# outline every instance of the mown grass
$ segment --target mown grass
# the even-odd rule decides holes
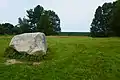
[[[10,41],[11,37],[2,37],[4,36],[0,37],[0,80],[120,80],[120,38],[100,38],[80,37],[47,37],[48,44],[49,48],[48,54],[45,59],[46,60],[42,60],[40,65],[39,66],[35,66],[28,64],[23,64],[5,65],[4,63],[5,61],[3,56],[4,54],[4,50],[7,48]]]

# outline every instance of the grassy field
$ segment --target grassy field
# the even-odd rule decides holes
[[[0,39],[0,80],[120,80],[120,38],[100,38],[80,37],[47,37],[48,44],[49,48],[48,55],[45,59],[46,60],[41,61],[41,63],[39,66],[35,66],[30,64],[22,64],[6,65],[4,64],[5,60],[3,56],[4,51],[5,49],[8,45],[11,39],[11,37],[7,36],[8,37],[1,36]]]

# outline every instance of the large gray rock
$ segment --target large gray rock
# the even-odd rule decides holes
[[[46,34],[38,32],[36,33],[26,33],[14,36],[11,41],[9,45],[11,47],[12,47],[19,52],[24,52],[30,55],[35,55],[42,54],[42,55],[46,54],[47,48],[46,40],[45,35]]]

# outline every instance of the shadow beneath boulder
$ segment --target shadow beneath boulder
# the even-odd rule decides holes
[[[53,52],[49,47],[46,55],[40,55],[42,54],[38,55],[30,55],[24,52],[19,52],[14,49],[15,48],[9,47],[7,48],[6,49],[4,53],[4,57],[7,58],[12,59],[16,59],[26,61],[33,61],[33,62],[37,61],[38,63],[38,61],[47,60],[51,60],[53,56],[52,52],[53,54]]]

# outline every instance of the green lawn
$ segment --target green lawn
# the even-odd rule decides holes
[[[28,64],[22,64],[6,65],[4,64],[5,60],[3,56],[4,51],[5,49],[8,45],[10,41],[11,37],[7,37],[1,36],[0,39],[0,80],[120,80],[120,38],[100,38],[80,37],[47,37],[48,44],[49,48],[48,55],[45,59],[46,60],[41,61],[41,63],[39,66],[35,66]]]

